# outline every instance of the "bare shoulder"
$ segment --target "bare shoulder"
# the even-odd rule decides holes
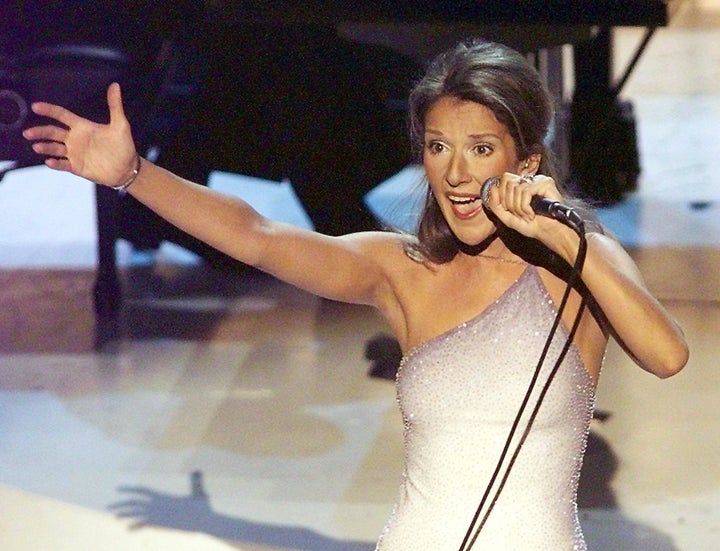
[[[383,284],[377,287],[374,302],[391,328],[403,347],[407,342],[409,322],[408,315],[413,309],[411,305],[417,300],[418,289],[423,287],[422,282],[427,283],[428,274],[432,272],[427,261],[415,252],[413,245],[417,245],[416,237],[406,234],[388,231],[389,232],[370,232],[351,235],[346,238],[358,243],[363,252],[363,256],[370,258],[382,275]]]
[[[593,252],[602,256],[608,261],[617,267],[637,273],[637,267],[634,261],[630,255],[618,240],[608,235],[596,232],[587,233],[588,246],[593,246]]]
[[[358,247],[364,257],[369,258],[382,272],[384,276],[395,292],[399,292],[404,286],[413,284],[413,280],[421,274],[428,272],[429,263],[417,249],[417,238],[413,235],[389,231],[377,231],[375,232],[363,232],[344,236],[352,246]]]
[[[406,261],[412,261],[412,253],[408,252],[412,250],[412,246],[417,243],[417,239],[412,235],[389,231],[371,231],[345,235],[342,239],[353,246],[359,248],[364,254],[369,255],[375,260],[381,263],[390,262],[392,266],[397,265],[398,259],[402,258]]]
[[[366,231],[344,235],[343,239],[351,240],[369,247],[377,247],[381,249],[386,247],[393,248],[399,245],[402,247],[408,244],[417,242],[417,240],[413,235],[391,231],[381,231]]]

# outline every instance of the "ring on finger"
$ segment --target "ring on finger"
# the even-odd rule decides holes
[[[524,183],[528,184],[534,181],[534,175],[532,174],[524,174],[526,175],[522,175],[520,179],[521,182]]]

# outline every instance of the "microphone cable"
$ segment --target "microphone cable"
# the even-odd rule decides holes
[[[572,289],[580,277],[584,263],[587,250],[584,223],[581,219],[571,226],[579,236],[580,240],[575,262],[568,280],[567,285],[545,344],[527,391],[514,420],[495,469],[461,544],[459,551],[467,551],[471,550],[494,507],[503,489],[523,445],[538,414],[541,405],[557,372],[571,345],[586,305],[587,297],[583,294],[579,308],[570,331],[559,356],[543,387],[518,443],[505,470],[498,487],[485,513],[480,520],[480,516],[500,473],[511,446],[522,417],[533,393],[550,347],[560,322]]]

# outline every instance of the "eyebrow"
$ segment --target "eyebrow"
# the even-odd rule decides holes
[[[477,140],[492,138],[502,142],[502,138],[498,135],[491,132],[486,133],[472,134],[468,135],[469,138]],[[441,136],[445,135],[440,131],[429,128],[425,128],[425,133],[437,136]]]

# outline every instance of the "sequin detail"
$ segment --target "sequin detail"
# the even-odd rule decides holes
[[[403,358],[396,381],[397,396],[404,423],[405,466],[397,504],[377,544],[376,551],[457,551],[498,461],[513,421],[527,389],[557,311],[534,266],[529,266],[522,275],[499,299],[477,317],[421,345]],[[572,345],[555,378],[503,490],[473,549],[484,551],[586,551],[586,547],[577,515],[577,486],[594,406],[594,385],[581,360],[578,350]],[[534,403],[567,338],[567,329],[561,324],[553,341],[530,404]],[[521,424],[523,428],[532,408],[528,408]]]

